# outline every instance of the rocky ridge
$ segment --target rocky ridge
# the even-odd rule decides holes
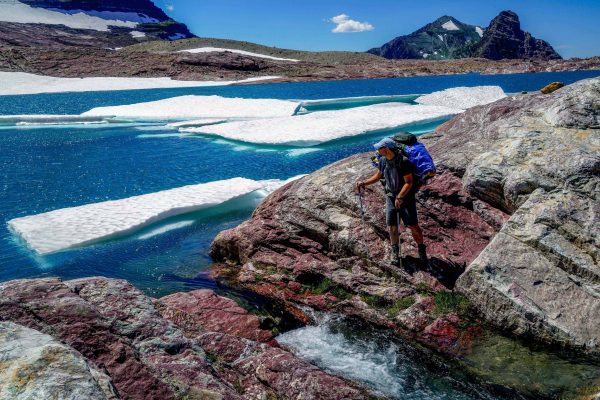
[[[483,28],[463,23],[450,16],[444,16],[416,31],[408,35],[397,37],[380,47],[368,50],[369,53],[381,56],[390,59],[453,59],[473,57],[479,57],[493,60],[510,59],[535,59],[542,60],[561,59],[560,55],[544,40],[534,38],[531,34],[521,29],[518,14],[507,10],[502,12],[492,20],[487,28]]]
[[[425,273],[415,264],[416,252],[411,238],[403,231],[404,269],[395,271],[385,264],[387,234],[381,210],[384,194],[379,186],[372,187],[362,196],[364,216],[351,183],[373,173],[368,154],[357,155],[331,165],[277,190],[260,205],[248,222],[219,234],[213,244],[212,255],[219,263],[214,270],[216,278],[286,304],[291,308],[305,306],[356,317],[387,328],[450,356],[461,358],[488,328],[476,319],[480,318],[513,337],[574,351],[596,360],[600,359],[598,314],[600,310],[599,265],[600,168],[598,122],[600,111],[600,78],[577,82],[549,94],[520,95],[471,109],[439,127],[434,135],[424,138],[438,166],[440,174],[418,194],[418,209],[435,273]]]
[[[301,360],[279,346],[270,331],[262,329],[259,317],[249,314],[232,300],[219,297],[209,290],[178,293],[156,300],[149,298],[125,281],[105,278],[88,278],[68,281],[50,278],[44,279],[9,281],[0,284],[0,365],[0,393],[3,399],[26,399],[41,395],[67,399],[257,399],[265,398],[364,399],[370,397],[366,391],[353,383],[328,374]]]

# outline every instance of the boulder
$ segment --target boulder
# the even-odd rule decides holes
[[[565,86],[564,83],[560,82],[552,82],[540,90],[543,94],[547,94],[551,93],[560,88]]]
[[[88,399],[93,400],[110,400],[119,398],[108,376],[86,361],[82,355],[71,348],[61,343],[50,336],[11,322],[0,322],[0,399],[29,399],[38,398],[42,399],[51,398],[66,400]]]
[[[0,381],[0,394],[3,399],[27,398],[36,393],[56,393],[55,398],[126,399],[211,399],[302,398],[302,393],[327,393],[330,399],[367,399],[369,394],[354,383],[328,374],[278,347],[270,332],[260,329],[258,317],[248,314],[231,300],[216,295],[209,289],[168,296],[163,301],[149,298],[126,281],[106,278],[89,278],[66,281],[49,278],[43,279],[9,281],[0,284],[0,351],[0,377],[8,376]]]
[[[402,233],[405,270],[392,269],[384,260],[387,253],[387,234],[383,218],[383,193],[379,185],[371,186],[359,200],[352,183],[373,173],[368,154],[351,156],[278,189],[259,206],[249,221],[217,235],[211,253],[217,262],[212,273],[220,279],[295,307],[301,305],[356,316],[414,338],[443,352],[452,347],[438,335],[453,331],[446,324],[461,325],[451,314],[440,316],[435,307],[414,308],[419,323],[408,322],[397,309],[414,304],[415,291],[426,297],[453,287],[455,278],[467,268],[455,287],[465,295],[479,316],[516,336],[580,350],[593,357],[598,356],[600,324],[597,320],[600,288],[599,270],[600,135],[598,131],[600,107],[600,78],[583,80],[549,94],[518,95],[471,109],[439,127],[435,134],[423,138],[438,166],[439,174],[417,194],[418,210],[435,274],[419,271],[414,243],[406,231]],[[444,329],[434,327],[443,321]]]

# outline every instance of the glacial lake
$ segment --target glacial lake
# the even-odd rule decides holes
[[[260,146],[203,136],[182,136],[164,123],[129,122],[109,124],[0,125],[0,280],[56,276],[67,279],[98,275],[128,280],[149,295],[158,297],[175,292],[207,287],[220,290],[205,274],[211,262],[208,252],[212,240],[219,231],[235,226],[247,219],[262,197],[251,194],[212,208],[168,219],[120,238],[45,256],[38,256],[7,228],[7,220],[64,208],[145,194],[187,185],[215,181],[239,176],[256,180],[281,179],[308,173],[353,154],[371,150],[371,144],[389,132],[362,136],[311,147]],[[463,75],[364,80],[252,85],[197,88],[0,96],[0,115],[39,114],[79,114],[94,107],[137,103],[184,95],[218,95],[226,97],[296,99],[300,100],[423,94],[459,86],[500,85],[506,93],[537,90],[554,80],[568,83],[600,75],[600,71],[498,75],[467,74]],[[350,354],[345,353],[347,363],[363,360],[365,366],[379,366],[389,379],[404,379],[381,388],[381,392],[395,397],[452,399],[493,398],[482,389],[463,389],[430,372],[424,372],[418,364],[397,365],[400,356],[376,342],[352,339],[356,349]],[[346,340],[337,321],[334,334],[327,325],[286,336],[291,347],[318,338],[324,354],[333,352],[328,360],[306,357],[317,364],[343,375],[332,363],[339,355],[334,352]],[[562,387],[574,387],[579,382],[598,378],[587,367],[575,370]],[[420,134],[434,130],[443,120],[402,128]],[[341,101],[308,111],[354,107],[369,103]],[[372,375],[373,383],[366,377],[349,376],[375,386],[382,385],[381,376]],[[541,380],[555,380],[551,370]]]

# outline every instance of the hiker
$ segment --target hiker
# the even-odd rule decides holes
[[[422,231],[418,223],[415,194],[417,190],[417,185],[414,166],[406,159],[398,149],[395,141],[391,138],[385,138],[373,145],[380,156],[379,167],[376,173],[366,180],[357,182],[355,187],[359,193],[368,186],[377,183],[383,178],[385,182],[386,204],[386,223],[389,229],[391,245],[391,264],[397,266],[401,264],[399,238],[399,216],[411,232],[414,239],[418,246],[419,257],[424,268],[428,268],[427,256]]]

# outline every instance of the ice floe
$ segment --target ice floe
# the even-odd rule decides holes
[[[202,118],[204,119],[188,120],[175,122],[167,124],[168,127],[178,128],[183,127],[197,127],[216,124],[220,123],[227,122],[227,119],[219,118]]]
[[[62,124],[85,123],[91,123],[106,122],[105,117],[95,116],[69,115],[0,115],[0,124]]]
[[[33,7],[15,0],[8,2],[5,1],[0,3],[0,21],[18,23],[33,23],[57,25],[62,25],[76,29],[87,29],[101,31],[109,31],[109,26],[133,28],[137,26],[137,22],[114,19],[107,19],[81,12],[73,14],[56,11],[38,7]]]
[[[187,128],[180,128],[180,132],[193,133],[199,133],[220,136],[227,139],[258,144],[290,145],[299,146],[310,146],[337,139],[390,129],[421,122],[428,122],[458,114],[461,110],[438,106],[416,105],[411,105],[403,103],[384,103],[342,110],[317,112],[308,114],[284,117],[232,122],[201,127]]]
[[[202,47],[198,48],[183,50],[178,51],[180,52],[195,53],[223,52],[229,52],[244,55],[260,58],[282,61],[296,62],[301,61],[297,59],[285,58],[276,57],[257,53],[241,50],[225,48],[209,47]]]
[[[443,106],[465,110],[472,107],[491,103],[507,96],[501,87],[497,86],[478,86],[476,87],[455,87],[425,95],[418,97],[415,102],[423,105],[438,106]]]
[[[300,177],[294,177],[287,181],[275,180],[258,181],[242,178],[236,178],[186,186],[128,198],[84,205],[76,207],[60,209],[40,214],[13,219],[8,222],[10,229],[21,237],[28,247],[41,255],[81,246],[129,234],[141,228],[170,217],[218,205],[227,201],[255,191],[261,191],[266,195],[286,183]]]
[[[88,116],[112,116],[145,119],[156,120],[194,118],[264,118],[280,116],[289,116],[294,114],[299,106],[299,102],[271,99],[255,99],[229,98],[218,96],[203,96],[187,95],[149,102],[118,106],[102,107],[95,108],[82,114]]]
[[[257,77],[234,81],[184,81],[174,80],[168,77],[152,78],[112,77],[63,78],[39,75],[21,72],[0,72],[0,95],[14,95],[48,93],[69,92],[80,92],[125,90],[192,87],[223,86],[240,83],[246,83],[277,79],[279,76],[271,76]]]

